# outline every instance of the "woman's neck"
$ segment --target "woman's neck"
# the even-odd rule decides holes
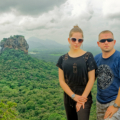
[[[83,50],[79,48],[80,49],[70,49],[69,53],[73,54],[77,54],[83,51]]]
[[[70,49],[71,50],[67,53],[72,57],[77,57],[82,55],[86,53],[86,51],[84,51],[81,49],[74,50]]]

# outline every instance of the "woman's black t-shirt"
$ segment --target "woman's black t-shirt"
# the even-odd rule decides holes
[[[65,54],[61,56],[60,57],[56,65],[57,66],[61,69],[63,70],[64,74],[64,78],[66,83],[75,94],[83,95],[82,94],[85,88],[88,81],[88,72],[94,69],[97,69],[97,66],[93,56],[92,53],[88,52],[87,52],[81,56],[77,57],[73,58],[75,57],[70,57],[68,53]],[[91,94],[90,92],[89,96]]]

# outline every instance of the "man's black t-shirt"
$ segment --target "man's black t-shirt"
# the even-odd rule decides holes
[[[57,66],[61,69],[63,70],[64,74],[64,78],[66,83],[75,94],[77,94],[81,95],[83,92],[85,88],[88,81],[88,72],[94,69],[97,69],[97,66],[93,56],[90,52],[87,52],[81,56],[77,57],[73,58],[75,57],[70,57],[68,53],[65,54],[61,56],[60,57],[56,65]]]

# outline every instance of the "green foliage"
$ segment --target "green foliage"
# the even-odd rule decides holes
[[[1,43],[6,41],[7,39],[8,38],[3,38],[3,40],[1,40]]]
[[[59,115],[60,114],[54,113],[50,115],[48,119],[49,120],[66,120],[66,119]]]
[[[13,35],[15,36],[10,36],[11,39],[16,39],[20,37],[24,38],[24,36],[20,35]]]
[[[24,38],[24,36],[20,35],[13,35],[15,36],[10,36],[10,39],[16,39],[20,37]],[[3,38],[3,40],[1,40],[1,43],[3,43],[7,40],[9,39],[7,38]]]
[[[3,102],[3,99],[0,103],[0,120],[21,120],[16,117],[18,114],[15,108],[17,105],[15,102],[6,101],[4,100]]]
[[[47,62],[33,58],[31,56],[24,54],[24,52],[20,50],[8,49],[7,49],[1,54],[0,59],[0,99],[6,99],[10,101],[12,100],[13,101],[17,103],[17,107],[16,108],[19,112],[19,118],[23,120],[31,119],[32,120],[47,120],[49,116],[53,113],[57,113],[63,118],[65,118],[65,113],[63,103],[63,92],[59,85],[58,78],[58,71],[57,73],[58,68],[56,67],[54,63]]]
[[[48,62],[52,62],[56,63],[59,57],[64,54],[68,52],[69,48],[64,49],[60,48],[62,49],[48,49],[42,50],[36,49],[30,50],[28,54],[30,54],[30,56],[36,58],[47,61]]]

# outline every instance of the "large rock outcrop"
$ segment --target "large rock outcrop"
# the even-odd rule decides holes
[[[28,45],[26,40],[25,40],[24,36],[20,35],[13,35],[15,36],[11,36],[10,38],[3,38],[3,39],[0,43],[1,49],[1,53],[7,48],[13,49],[17,50],[20,49],[26,53],[27,55],[28,51],[29,45]]]

